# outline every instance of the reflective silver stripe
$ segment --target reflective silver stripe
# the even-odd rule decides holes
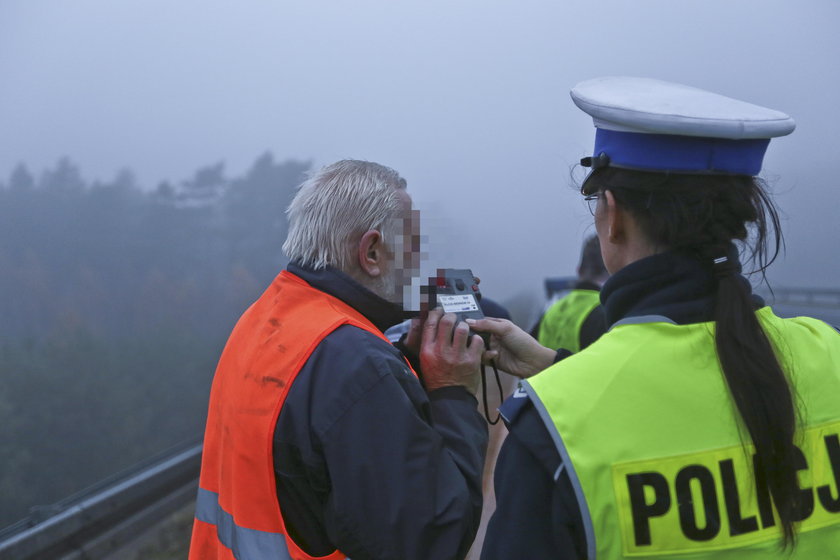
[[[218,502],[218,493],[199,488],[197,497],[195,517],[200,521],[217,526],[218,539],[224,546],[230,549],[237,560],[292,560],[287,547],[284,535],[277,533],[265,532],[237,526],[231,514],[223,510]]]
[[[583,490],[571,460],[560,435],[550,415],[534,389],[527,380],[522,380],[521,385],[528,394],[534,406],[547,428],[558,450],[576,496],[582,519],[587,546],[587,559],[596,560],[596,550],[593,524]]]
[[[611,330],[617,326],[626,325],[662,322],[672,324],[677,324],[674,320],[662,315],[645,315],[643,316],[629,317],[619,320],[612,325],[609,330]]]

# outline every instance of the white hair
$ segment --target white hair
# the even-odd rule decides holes
[[[289,222],[289,233],[282,249],[291,261],[317,270],[329,266],[348,272],[353,263],[352,257],[354,246],[367,230],[379,230],[384,239],[391,234],[382,230],[392,227],[392,221],[400,216],[401,206],[396,190],[406,188],[406,181],[393,169],[371,162],[352,160],[342,160],[321,169],[303,183],[286,211]]]

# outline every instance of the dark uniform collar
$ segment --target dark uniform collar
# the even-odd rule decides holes
[[[611,325],[622,319],[650,315],[661,315],[669,318],[678,324],[689,324],[714,320],[715,298],[717,283],[710,266],[706,266],[694,257],[676,252],[667,252],[648,257],[630,264],[612,275],[601,288],[601,301],[605,309],[607,324]],[[753,294],[754,305],[757,309],[765,304],[761,299]],[[749,282],[742,276],[738,277],[749,289]]]
[[[573,289],[580,290],[585,290],[600,291],[601,287],[593,281],[581,279],[576,282]]]
[[[404,320],[404,313],[402,307],[378,296],[357,282],[348,275],[332,267],[316,270],[294,263],[290,263],[286,266],[287,271],[301,278],[313,287],[341,300],[352,307],[363,315],[382,331]]]

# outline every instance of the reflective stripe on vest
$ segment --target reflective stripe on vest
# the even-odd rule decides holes
[[[617,326],[591,346],[522,383],[553,438],[574,487],[582,514],[589,558],[667,558],[677,554],[699,559],[840,558],[840,336],[826,324],[809,318],[779,319],[766,307],[757,314],[795,388],[803,424],[796,441],[801,450],[799,474],[803,506],[797,547],[790,552],[779,551],[780,530],[768,495],[756,487],[752,446],[742,447],[741,422],[731,398],[716,355],[713,322],[680,326],[661,321]]]
[[[600,295],[598,291],[590,290],[575,289],[554,303],[546,312],[541,322],[538,335],[538,341],[544,346],[554,349],[564,348],[573,353],[580,351],[580,334],[582,325],[593,309],[600,304]]]
[[[609,330],[624,325],[633,325],[649,323],[662,323],[677,324],[676,322],[666,316],[658,315],[645,315],[641,316],[637,316],[627,317],[616,322],[610,326]]]
[[[196,503],[195,517],[200,521],[216,526],[218,539],[225,547],[229,548],[237,560],[292,560],[287,547],[284,535],[280,533],[265,532],[237,526],[232,515],[221,508],[218,501],[218,494],[199,488]]]
[[[546,425],[561,458],[562,464],[554,474],[554,481],[558,479],[564,470],[568,475],[580,510],[584,531],[584,536],[587,548],[587,559],[594,560],[596,555],[594,530],[587,500],[582,486],[575,470],[573,462],[560,434],[555,427],[551,414],[546,408],[543,402],[539,397],[531,384],[523,380],[520,386],[532,400],[540,417]]]

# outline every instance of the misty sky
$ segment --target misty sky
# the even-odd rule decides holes
[[[591,149],[594,132],[589,118],[574,107],[567,91],[579,81],[602,75],[637,75],[687,83],[783,111],[798,121],[794,135],[772,141],[764,171],[785,214],[788,255],[771,269],[770,278],[779,285],[839,287],[836,245],[840,239],[838,161],[840,62],[840,3],[835,0],[753,0],[451,1],[214,1],[0,0],[0,176],[3,182],[19,161],[38,172],[66,155],[81,166],[85,178],[110,179],[123,167],[133,168],[141,184],[153,189],[163,179],[179,182],[204,165],[224,160],[228,175],[240,174],[266,149],[279,159],[300,158],[322,165],[346,157],[375,160],[401,171],[424,214],[434,266],[473,267],[485,292],[503,300],[522,293],[540,294],[543,276],[573,274],[582,235],[593,230],[591,218],[570,183],[570,168]]]

